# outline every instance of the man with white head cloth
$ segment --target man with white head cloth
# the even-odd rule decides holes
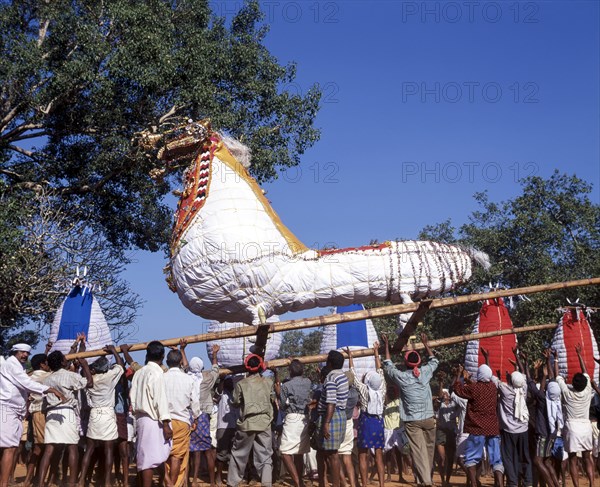
[[[517,487],[521,482],[526,487],[533,486],[532,471],[532,464],[529,449],[529,412],[526,404],[527,390],[526,378],[520,371],[514,371],[509,376],[507,371],[507,384],[501,382],[499,378],[494,376],[492,380],[497,387],[500,396],[499,405],[499,415],[501,430],[501,451],[505,473],[507,487]],[[516,346],[513,350],[520,369],[523,369]],[[481,349],[487,362],[487,351]]]
[[[27,375],[24,369],[24,365],[28,359],[32,347],[27,344],[22,343],[14,345],[11,349],[11,356],[0,366],[0,422],[1,427],[0,442],[1,457],[0,470],[0,487],[8,486],[9,476],[12,469],[14,457],[21,438],[23,426],[23,419],[25,415],[27,399],[30,392],[40,394],[54,394],[63,402],[65,397],[55,389],[36,382]]]
[[[467,381],[469,377],[465,377],[465,384],[461,383],[458,379],[453,383],[453,388],[456,395],[468,400],[463,432],[470,434],[466,440],[464,464],[472,486],[477,485],[477,465],[482,461],[484,454],[484,448],[487,450],[489,461],[494,473],[495,480],[498,485],[503,485],[504,469],[500,452],[499,424],[497,414],[497,407],[498,395],[496,386],[491,382],[493,374],[489,366],[484,364],[479,367],[476,382]],[[463,367],[459,366],[459,375],[464,373]]]

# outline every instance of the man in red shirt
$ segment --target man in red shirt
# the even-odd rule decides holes
[[[488,457],[494,473],[496,485],[502,486],[504,470],[500,450],[499,425],[497,411],[497,405],[498,395],[497,388],[491,380],[493,374],[488,365],[481,365],[478,370],[476,382],[461,383],[460,379],[463,374],[464,369],[461,365],[452,389],[460,397],[468,400],[467,408],[464,426],[464,431],[469,434],[466,444],[464,463],[472,486],[477,486],[476,472],[477,464],[483,459],[484,446],[487,450]]]

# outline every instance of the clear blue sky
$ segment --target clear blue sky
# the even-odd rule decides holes
[[[594,185],[593,199],[600,202],[600,101],[599,48],[600,2],[594,1],[511,2],[299,1],[263,1],[270,32],[265,43],[281,63],[297,62],[297,80],[289,89],[304,93],[315,81],[324,89],[322,107],[315,123],[322,131],[321,140],[303,156],[300,168],[291,168],[265,187],[269,199],[288,227],[309,246],[321,247],[334,244],[339,247],[366,244],[372,239],[414,239],[422,227],[449,219],[459,226],[476,207],[472,194],[486,189],[494,202],[513,197],[521,190],[517,178],[534,174],[547,177],[556,169],[576,175]],[[205,332],[207,323],[185,309],[176,296],[168,290],[161,270],[166,262],[161,254],[138,252],[124,276],[146,302],[130,341],[166,338]],[[228,16],[240,7],[241,1],[214,1],[214,10]],[[188,354],[206,357],[204,344],[190,345]],[[317,310],[300,316],[323,314],[328,310]]]

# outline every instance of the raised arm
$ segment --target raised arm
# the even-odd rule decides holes
[[[485,364],[489,366],[489,351],[483,347],[481,347],[480,350],[485,361]]]
[[[554,372],[554,371],[551,360],[552,351],[549,347],[542,352],[546,362],[546,367],[548,376],[548,380],[552,380],[555,379]]]
[[[520,372],[525,374],[528,379],[530,377],[530,373],[528,368],[528,364],[527,355],[523,352],[519,352],[517,347],[515,346],[512,350],[515,356],[516,362],[516,369]]]
[[[444,384],[447,377],[445,372],[443,371],[439,371],[438,374],[439,383],[438,392],[438,398],[440,398],[440,402],[443,395]]]
[[[553,361],[553,371],[555,381],[558,378],[559,374],[558,357],[558,353],[556,349],[552,349]]]
[[[434,354],[431,348],[430,348],[427,335],[425,333],[421,333],[420,337],[423,344],[425,348],[426,353],[429,358],[434,357]]]
[[[86,360],[82,358],[78,359],[79,364],[83,371],[84,376],[87,382],[86,388],[93,388],[93,378],[88,364]],[[85,343],[86,337],[84,333],[82,333],[80,338],[78,335],[79,345],[79,353],[86,351],[86,347]]]
[[[384,350],[385,356],[384,360],[391,360],[389,345],[389,339],[387,335],[388,334],[383,334],[382,337],[381,337],[384,344]]]
[[[120,345],[121,352],[122,352],[126,362],[131,366],[135,362],[129,353],[130,345],[125,344],[121,344],[123,345]]]
[[[346,347],[345,350],[348,356],[349,366],[350,370],[354,368],[353,358],[352,357],[351,351],[349,347]]]
[[[189,367],[189,363],[186,355],[185,348],[187,347],[188,343],[186,339],[182,338],[179,343],[179,351],[181,352],[182,356],[182,364],[181,362],[182,368],[186,371],[187,371]]]
[[[373,345],[374,353],[375,360],[376,370],[381,370],[382,366],[379,354],[379,348],[380,344],[377,340]]]
[[[548,368],[545,364],[541,367],[542,369],[542,377],[540,383],[540,391],[544,393],[545,393],[546,389],[546,385],[548,374]],[[540,359],[540,364],[543,363]]]
[[[115,346],[113,345],[108,345],[103,348],[103,350],[108,353],[111,353],[115,359],[116,364],[120,366],[124,369],[125,369],[125,365],[120,355],[117,351]]]
[[[218,353],[220,350],[220,346],[216,344],[213,344],[212,349],[212,365],[214,366],[218,366]]]
[[[575,347],[576,352],[579,360],[581,371],[583,374],[587,374],[587,368],[584,360],[582,355],[583,349],[582,345],[579,342]]]

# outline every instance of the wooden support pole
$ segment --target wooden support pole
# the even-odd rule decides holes
[[[270,333],[304,329],[348,322],[364,319],[370,319],[397,314],[414,312],[425,306],[429,309],[438,309],[485,300],[522,294],[528,294],[600,284],[600,277],[585,279],[494,291],[490,292],[451,297],[423,300],[419,302],[386,306],[338,314],[324,315],[308,318],[284,321],[268,325]],[[225,331],[192,335],[175,338],[160,340],[164,346],[176,346],[183,337],[189,343],[195,343],[256,335],[258,327],[240,327]],[[103,350],[92,350],[68,355],[66,359],[85,358],[107,355]],[[146,350],[147,342],[133,344],[129,351]],[[117,346],[117,351],[121,351]]]
[[[392,346],[393,351],[401,350],[407,344],[418,325],[422,320],[431,307],[432,301],[427,300],[419,303],[419,307],[412,315],[399,335],[396,341]]]
[[[555,324],[543,324],[524,327],[513,328],[480,333],[466,334],[452,337],[429,341],[430,348],[446,346],[492,337],[511,334],[517,334],[550,329],[554,329],[559,325]],[[275,367],[276,368],[289,366],[294,358],[305,364],[321,363],[327,360],[327,354],[319,354],[321,355],[294,357],[270,360],[267,364],[269,368]],[[371,348],[360,350],[352,350],[352,358],[369,357],[374,355],[374,350]],[[239,365],[228,369],[220,369],[220,376],[236,373],[241,373],[245,372],[243,365]],[[404,350],[420,350],[425,348],[422,343],[417,343],[413,345],[405,347]],[[348,358],[346,352],[342,352],[345,358]]]

